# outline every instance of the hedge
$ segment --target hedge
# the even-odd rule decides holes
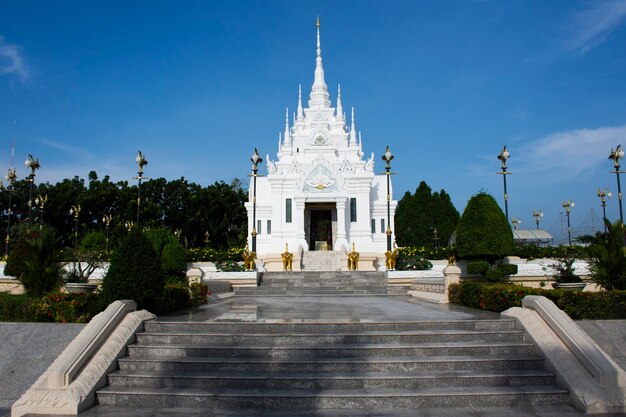
[[[0,292],[0,321],[5,322],[34,322],[39,321],[39,298],[34,297],[23,294],[17,295],[4,292]]]
[[[581,292],[566,290],[548,290],[533,288],[512,284],[498,284],[466,281],[458,284],[451,284],[449,288],[449,299],[451,303],[458,304],[477,309],[500,312],[512,307],[521,307],[523,298],[528,295],[539,295],[547,297],[568,314],[573,320],[596,319],[626,319],[626,291]]]

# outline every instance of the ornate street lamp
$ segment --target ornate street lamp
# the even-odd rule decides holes
[[[390,170],[391,170],[390,164],[394,157],[390,150],[388,145],[385,152],[382,157],[383,160],[386,164],[384,176],[385,174],[387,177],[387,227],[386,231],[387,239],[387,252],[392,253],[392,241],[391,237],[392,233],[390,225],[390,203],[391,199],[390,190],[390,175],[393,175]]]
[[[103,216],[102,221],[105,225],[106,233],[106,241],[105,248],[108,252],[109,237],[109,234],[110,224],[112,220],[112,215],[110,214],[107,215],[106,212]]]
[[[13,188],[13,183],[17,177],[16,171],[13,167],[13,169],[9,168],[5,177],[8,181],[7,190],[9,194],[8,200],[7,219],[7,225],[5,243],[5,256],[9,254],[10,233],[11,221],[12,209],[11,200]]]
[[[40,210],[40,214],[39,219],[40,230],[42,230],[43,223],[44,209],[45,203],[47,202],[48,198],[47,194],[44,196],[38,195],[35,200],[35,203],[39,210]]]
[[[209,231],[207,231],[209,230],[205,231],[204,237],[204,241],[205,247],[208,247],[209,239]]]
[[[80,203],[75,205],[72,205],[69,211],[69,216],[73,216],[75,225],[74,232],[74,244],[75,248],[77,248],[78,242],[78,224],[79,216],[81,209]]]
[[[124,224],[124,226],[129,234],[134,226],[134,222],[132,221],[126,221]]]
[[[602,190],[598,189],[597,194],[601,201],[602,211],[603,209],[603,217],[604,231],[605,235],[607,232],[606,219],[607,221],[606,214],[606,202],[607,198],[611,198],[612,194],[611,192],[606,189]]]
[[[620,223],[623,227],[624,222],[623,222],[622,199],[621,187],[620,182],[620,174],[625,172],[620,170],[620,164],[619,160],[624,157],[624,152],[620,143],[615,149],[612,148],[608,159],[612,160],[614,164],[614,170],[609,172],[616,174],[618,191],[619,209],[620,219]]]
[[[568,245],[571,245],[571,236],[570,215],[570,209],[574,207],[574,202],[569,200],[562,202],[562,206],[565,208],[566,212],[567,219],[568,233]]]
[[[439,239],[440,241],[439,234],[439,233],[436,227],[435,227],[433,231],[433,238],[435,249],[438,249]]]
[[[28,209],[28,230],[30,231],[31,224],[32,206],[32,202],[33,204],[32,198],[33,188],[36,170],[40,168],[40,164],[37,158],[33,158],[32,154],[28,154],[28,156],[25,162],[25,166],[31,170],[31,174],[27,177],[27,181],[30,182],[29,192]]]
[[[514,227],[514,230],[517,230],[519,225],[523,222],[518,218],[513,218],[511,221]]]
[[[509,218],[508,213],[508,200],[507,187],[506,176],[513,173],[507,171],[507,166],[506,164],[507,160],[510,156],[510,153],[505,145],[500,153],[497,158],[501,161],[501,167],[502,171],[497,173],[498,174],[503,175],[504,193],[505,213],[507,222]]]
[[[540,220],[544,215],[543,211],[542,210],[536,211],[535,212],[534,209],[532,214],[535,220],[536,224],[536,228],[539,229]]]
[[[140,150],[139,150],[135,160],[139,167],[138,172],[138,176],[133,178],[138,180],[138,190],[137,205],[136,224],[139,225],[140,223],[140,215],[141,193],[141,184],[142,180],[149,178],[143,176],[143,167],[149,163]]]
[[[251,158],[252,166],[252,172],[251,176],[253,179],[253,217],[251,237],[251,243],[252,253],[256,255],[256,235],[257,237],[256,224],[256,181],[258,174],[258,164],[262,163],[262,159],[258,153],[257,148],[255,148],[253,154]]]

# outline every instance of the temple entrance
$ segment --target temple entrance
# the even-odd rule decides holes
[[[305,212],[306,238],[310,251],[329,251],[333,250],[333,245],[336,226],[336,213],[335,204],[321,203],[312,203],[306,205]]]

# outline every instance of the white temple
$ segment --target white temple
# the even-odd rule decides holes
[[[350,251],[353,243],[358,252],[384,258],[387,247],[387,227],[391,228],[393,242],[393,220],[397,202],[390,197],[391,225],[387,225],[387,175],[375,175],[374,152],[365,160],[362,148],[361,135],[357,133],[354,112],[352,107],[351,122],[348,127],[341,100],[341,91],[338,85],[336,107],[332,107],[328,89],[324,79],[320,41],[319,18],[317,24],[317,54],[314,80],[308,102],[308,107],[303,107],[301,86],[299,90],[297,112],[291,125],[287,109],[284,132],[279,139],[276,160],[266,155],[267,177],[257,177],[256,194],[256,206],[257,258],[261,260],[279,257],[287,243],[291,252],[299,253],[310,251]],[[251,181],[249,199],[246,205],[248,213],[248,230],[253,231],[253,181]],[[250,234],[247,242],[251,244]]]

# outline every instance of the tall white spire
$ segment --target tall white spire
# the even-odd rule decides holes
[[[341,122],[343,124],[344,120],[345,121],[341,99],[341,88],[339,82],[338,84],[338,93],[337,98],[336,113],[337,121]]]
[[[297,115],[297,119],[298,121],[302,119],[304,116],[302,102],[302,93],[301,84],[299,85],[298,100]]]
[[[309,107],[318,106],[329,108],[330,104],[328,89],[324,80],[324,72],[322,64],[320,34],[320,20],[318,15],[316,23],[317,33],[317,53],[315,73],[314,81],[311,92],[309,102]]]
[[[290,138],[289,119],[289,111],[287,107],[286,110],[286,114],[285,125],[284,138],[283,136],[284,141],[284,145],[289,145],[290,143]]]
[[[352,107],[352,118],[351,122],[350,139],[350,145],[357,145],[356,133],[355,122],[355,114],[354,107]]]

